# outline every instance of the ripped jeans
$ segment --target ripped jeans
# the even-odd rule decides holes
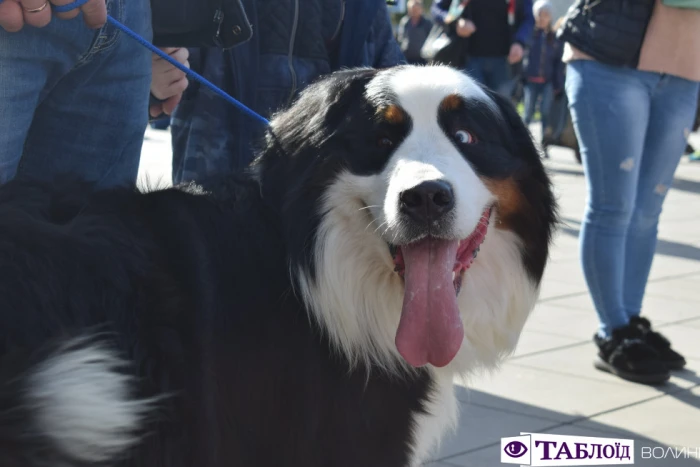
[[[663,204],[686,144],[685,132],[691,129],[694,121],[699,87],[698,83],[673,76],[606,65],[594,61],[580,60],[569,63],[567,70],[566,90],[575,129],[580,145],[587,183],[587,203],[580,233],[580,253],[584,275],[599,318],[601,336],[609,335],[611,330],[628,324],[629,318],[640,314],[644,294],[657,242],[657,227]]]

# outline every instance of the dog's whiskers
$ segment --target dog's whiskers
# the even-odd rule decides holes
[[[364,230],[366,232],[372,224],[379,221],[379,219],[372,219],[367,225]],[[381,223],[380,226],[381,228]],[[376,229],[375,232],[376,234]]]
[[[377,231],[387,224],[388,224],[388,221],[385,221],[380,224],[379,225],[374,231],[374,233],[377,233]],[[382,232],[382,235],[384,235],[388,229],[388,226],[387,229],[384,230],[384,232]]]

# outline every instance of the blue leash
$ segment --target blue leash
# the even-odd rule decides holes
[[[185,73],[188,77],[200,83],[251,117],[266,125],[269,125],[269,121],[231,96],[211,82],[199,74],[181,64],[123,24],[108,15],[107,21],[140,44]],[[53,6],[54,11],[60,13],[67,12],[80,7],[87,3],[90,0],[77,0],[72,3],[61,6]]]

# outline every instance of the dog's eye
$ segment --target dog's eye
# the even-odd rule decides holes
[[[386,149],[390,148],[394,146],[394,143],[390,138],[386,137],[382,137],[377,140],[377,146],[381,148]]]
[[[458,142],[462,143],[463,144],[470,144],[474,142],[475,138],[469,132],[462,130],[458,130],[460,131],[455,132],[454,136]]]

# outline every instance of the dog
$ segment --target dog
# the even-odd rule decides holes
[[[460,72],[445,66],[401,66],[384,70],[358,68],[337,72],[308,87],[289,109],[275,114],[258,157],[245,174],[226,176],[204,187],[192,185],[139,192],[127,189],[94,190],[91,184],[67,180],[51,182],[12,181],[0,188],[0,463],[4,467],[83,466],[254,467],[404,467],[421,465],[459,417],[452,378],[495,366],[512,351],[537,297],[556,220],[556,204],[549,179],[531,137],[512,105]]]

